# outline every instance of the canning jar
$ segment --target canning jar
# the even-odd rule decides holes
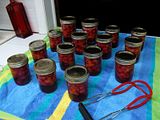
[[[50,93],[56,90],[57,86],[56,81],[56,65],[54,61],[50,59],[46,58],[45,59],[37,60],[39,61],[35,62],[34,67],[34,69],[36,73],[37,78],[39,82],[39,84],[41,91],[45,92],[46,93]]]
[[[103,34],[101,35],[97,35],[97,40],[96,38],[97,46],[99,46],[101,48],[103,53],[102,56],[103,59],[107,59],[111,57],[112,53],[112,36],[109,34]]]
[[[141,50],[143,50],[145,39],[147,32],[144,28],[140,27],[136,27],[132,29],[131,34],[133,36],[141,38],[143,42]]]
[[[35,62],[40,59],[47,58],[46,43],[42,40],[36,40],[32,42],[29,44],[29,46],[33,59]]]
[[[60,21],[62,29],[63,36],[64,40],[63,38],[64,42],[72,42],[71,36],[72,32],[74,32],[76,29],[76,20],[74,16],[65,16],[61,18]]]
[[[86,47],[84,51],[84,60],[85,66],[87,69],[90,75],[94,76],[98,75],[101,71],[101,66],[102,52],[101,48],[95,45],[91,45],[87,47]]]
[[[51,29],[53,30],[49,30],[48,34],[50,45],[50,47],[51,51],[56,52],[56,48],[59,43],[62,43],[62,36],[61,32],[55,29]]]
[[[83,54],[84,49],[86,46],[87,37],[87,33],[85,32],[74,32],[73,34],[72,32],[71,38],[72,36],[73,43],[75,47],[75,53],[78,54]]]
[[[74,101],[78,102],[82,101],[86,99],[88,94],[88,79],[89,75],[86,68],[84,66],[76,65],[75,66],[69,67],[65,70],[65,79],[67,83],[68,91],[70,99]]]
[[[58,44],[57,49],[59,60],[60,66],[62,70],[64,70],[68,67],[73,66],[75,64],[75,60],[74,55],[75,48],[73,44],[69,42],[66,42]]]
[[[136,62],[138,62],[141,50],[142,45],[143,43],[142,39],[138,38],[139,37],[130,36],[128,37],[126,37],[125,40],[125,50],[128,51],[129,51],[135,54],[136,56]]]
[[[15,82],[17,85],[24,85],[30,82],[31,78],[30,80],[30,73],[28,63],[28,59],[26,55],[24,54],[17,54],[15,55],[14,55],[8,58],[7,61],[8,65],[10,69]]]
[[[115,56],[115,72],[116,80],[121,83],[129,81],[131,81],[131,80],[133,76],[134,70],[134,64],[136,60],[136,55],[133,53],[129,51],[118,51]]]
[[[111,34],[113,38],[112,41],[112,47],[115,48],[118,46],[119,42],[119,34],[120,28],[116,25],[109,25],[107,26],[105,31],[107,32],[105,33]]]
[[[87,38],[88,36],[87,43],[88,45],[92,45],[96,43],[95,38],[96,40],[98,28],[98,20],[95,18],[87,18],[85,19],[81,22],[83,31],[87,32]]]

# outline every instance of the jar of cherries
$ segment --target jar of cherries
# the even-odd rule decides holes
[[[30,80],[30,73],[28,63],[28,59],[26,55],[24,54],[17,54],[15,55],[14,55],[8,58],[7,61],[8,65],[10,69],[15,82],[17,85],[24,85],[30,82],[31,78]]]
[[[29,48],[31,52],[33,59],[35,62],[40,59],[47,58],[46,43],[42,40],[37,40],[35,41],[34,41],[29,44]]]
[[[75,59],[74,54],[75,48],[73,44],[69,42],[66,42],[58,44],[57,49],[59,60],[60,66],[62,70],[64,70],[68,67],[73,66],[75,63]]]
[[[37,78],[39,82],[40,89],[44,92],[46,93],[50,93],[56,90],[57,86],[56,81],[56,65],[54,61],[50,59],[46,58],[44,59],[38,60],[34,65],[34,69],[36,73]]]
[[[98,75],[101,71],[101,66],[102,52],[101,48],[95,45],[91,45],[87,47],[86,47],[84,51],[84,58],[85,66],[87,69],[90,75],[94,76]]]
[[[67,83],[68,91],[70,99],[74,101],[78,102],[82,101],[86,99],[88,94],[88,79],[89,75],[86,68],[84,66],[76,65],[75,66],[69,67],[65,70],[65,79]]]

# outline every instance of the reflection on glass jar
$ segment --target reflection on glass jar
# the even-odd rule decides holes
[[[89,75],[86,68],[84,66],[74,65],[76,66],[68,67],[65,71],[65,77],[67,84],[69,96],[71,100],[78,102],[82,101],[86,99],[88,94],[88,79]]]
[[[112,36],[109,34],[104,34],[102,35],[98,35],[96,40],[97,44],[97,46],[99,46],[102,50],[103,54],[102,57],[103,59],[107,59],[111,57],[112,53]]]
[[[115,56],[115,76],[117,81],[122,83],[124,82],[131,81],[131,80],[133,76],[134,68],[134,64],[136,60],[136,55],[134,53],[127,51],[118,51]]]
[[[45,58],[47,58],[46,43],[42,40],[37,40],[32,42],[29,44],[29,47],[34,61],[35,62],[38,60]]]
[[[64,70],[68,67],[73,66],[75,63],[75,59],[74,54],[75,48],[73,44],[69,42],[66,42],[58,44],[57,49],[58,54],[59,58],[59,61],[61,69]]]
[[[26,55],[25,57],[25,54],[18,54],[14,55],[8,58],[7,61],[8,65],[10,69],[15,82],[17,85],[24,85],[30,82],[31,78],[30,80],[30,75],[28,63],[28,59]]]
[[[56,48],[59,43],[62,43],[62,36],[61,32],[55,29],[51,29],[53,30],[49,30],[48,34],[50,45],[51,51],[56,52]]]
[[[87,43],[88,45],[92,45],[96,43],[95,38],[96,40],[98,28],[98,20],[95,18],[87,18],[83,20],[81,24],[82,24],[82,28],[84,32],[85,31],[87,34],[88,40],[87,38]]]
[[[147,32],[144,28],[140,27],[136,27],[132,29],[131,34],[133,36],[141,38],[143,42],[141,50],[143,50],[145,39]]]
[[[130,36],[128,37],[126,37],[125,40],[125,50],[128,51],[129,51],[135,54],[136,56],[136,62],[138,62],[141,50],[142,45],[143,43],[142,39],[138,38],[139,37]]]
[[[84,49],[86,46],[87,36],[86,32],[74,32],[73,34],[72,32],[71,38],[72,36],[73,43],[75,47],[75,53],[78,54],[83,54]]]
[[[107,31],[105,32],[112,35],[112,47],[115,48],[118,46],[119,42],[119,34],[120,28],[116,25],[111,25],[107,26],[105,31]]]
[[[61,18],[60,21],[62,29],[63,36],[64,40],[64,42],[72,42],[71,36],[72,32],[74,32],[76,29],[76,20],[74,16],[65,16]]]
[[[54,61],[50,59],[49,59],[45,58],[47,59],[42,59],[37,61],[34,65],[34,69],[36,73],[40,88],[43,92],[50,93],[56,90],[57,86],[56,81],[56,66]]]
[[[94,76],[98,75],[101,71],[101,66],[102,52],[101,48],[95,45],[91,45],[87,47],[84,51],[84,58],[85,66],[87,69],[90,75]]]

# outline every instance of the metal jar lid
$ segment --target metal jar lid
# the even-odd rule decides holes
[[[63,24],[71,24],[76,23],[76,20],[74,16],[65,16],[61,18],[60,19],[60,23]]]
[[[42,40],[36,40],[32,42],[29,44],[29,47],[32,52],[33,51],[38,51],[43,49],[46,48],[46,43]]]
[[[72,39],[79,40],[87,39],[87,33],[85,32],[73,32],[71,35]]]
[[[98,58],[102,56],[102,49],[99,47],[95,45],[91,45],[87,46],[84,50],[84,56],[88,58],[93,59]]]
[[[69,42],[63,42],[65,43],[61,43],[57,45],[57,52],[61,54],[66,54],[73,53],[75,50],[75,48],[73,44]]]
[[[136,55],[133,53],[129,51],[121,50],[122,51],[118,51],[115,56],[115,61],[120,64],[123,65],[131,65],[135,63],[136,61]]]
[[[109,33],[117,33],[121,30],[120,29],[117,25],[109,25],[107,26],[105,31]]]
[[[108,43],[112,41],[112,35],[108,34],[100,34],[102,35],[97,35],[97,37],[96,41],[100,43]]]
[[[148,33],[147,32],[144,28],[140,27],[136,27],[132,29],[131,34],[135,36],[144,36]]]
[[[24,54],[17,54],[15,55],[14,55],[8,58],[7,61],[9,67],[14,68],[18,68],[24,66],[26,64],[28,64],[28,59],[26,55]]]
[[[125,44],[130,47],[138,47],[142,46],[143,42],[143,40],[137,37],[131,36],[127,37],[125,39]]]
[[[65,71],[65,79],[67,82],[77,84],[85,82],[88,78],[89,76],[89,74],[87,70],[84,66],[78,65],[73,65],[75,66],[68,67]]]
[[[56,65],[54,61],[50,59],[46,58],[42,59],[41,59],[37,61],[34,65],[34,69],[37,75],[47,75],[52,73],[56,71]]]
[[[52,29],[48,31],[48,36],[52,38],[60,37],[62,35],[61,32],[61,31],[54,29]]]
[[[95,18],[87,18],[83,20],[81,24],[82,24],[83,27],[97,27],[98,25],[98,20]]]

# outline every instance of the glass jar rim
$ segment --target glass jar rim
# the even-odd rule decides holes
[[[141,27],[134,27],[131,32],[132,35],[139,36],[145,36],[147,33],[146,29],[145,29]]]
[[[94,18],[85,18],[81,23],[83,27],[94,27],[98,26],[98,19]]]
[[[76,22],[76,18],[73,16],[64,16],[60,18],[60,23],[63,24],[72,24]]]
[[[82,40],[87,38],[87,32],[79,31],[80,32],[76,31],[78,32],[73,32],[71,35],[72,39],[77,40]]]
[[[61,43],[57,45],[57,52],[62,54],[66,54],[73,53],[75,50],[75,48],[73,44],[69,42],[63,42],[65,43]]]
[[[62,34],[60,30],[56,29],[52,29],[48,31],[48,36],[52,38],[60,37]]]
[[[102,43],[108,43],[112,41],[112,35],[105,33],[107,34],[98,34],[96,40],[97,42]]]
[[[29,47],[31,51],[38,51],[43,49],[46,48],[46,44],[44,40],[37,40],[33,41],[29,43]]]
[[[141,38],[133,36],[129,36],[125,38],[125,44],[130,47],[141,47],[143,43],[143,40]]]
[[[118,33],[120,31],[120,27],[119,29],[118,25],[109,25],[107,26],[105,31],[109,33]]]

